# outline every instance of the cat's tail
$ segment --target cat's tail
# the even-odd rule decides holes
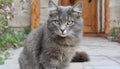
[[[72,60],[72,62],[88,62],[90,59],[87,53],[85,52],[76,52],[76,54]]]

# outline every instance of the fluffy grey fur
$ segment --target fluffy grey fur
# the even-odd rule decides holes
[[[69,64],[76,52],[77,47],[78,48],[81,36],[82,26],[82,20],[80,16],[81,11],[82,7],[82,4],[80,3],[78,3],[74,6],[73,7],[69,6],[70,7],[57,6],[50,0],[49,3],[49,8],[50,12],[49,17],[46,23],[44,23],[41,27],[36,29],[29,34],[25,43],[24,49],[23,50],[21,54],[19,59],[20,69],[67,69],[69,66]]]

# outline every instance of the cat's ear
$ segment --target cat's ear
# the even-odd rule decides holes
[[[82,13],[82,2],[78,2],[73,6],[72,11],[79,13]]]
[[[56,4],[51,0],[49,0],[48,6],[49,8],[50,13],[53,13],[57,11],[57,9],[58,9]]]

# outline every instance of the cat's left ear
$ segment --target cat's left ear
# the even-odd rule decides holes
[[[79,2],[75,4],[72,9],[73,11],[78,13],[82,13],[82,2]]]

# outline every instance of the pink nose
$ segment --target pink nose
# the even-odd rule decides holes
[[[61,29],[62,34],[65,30],[66,29]]]

